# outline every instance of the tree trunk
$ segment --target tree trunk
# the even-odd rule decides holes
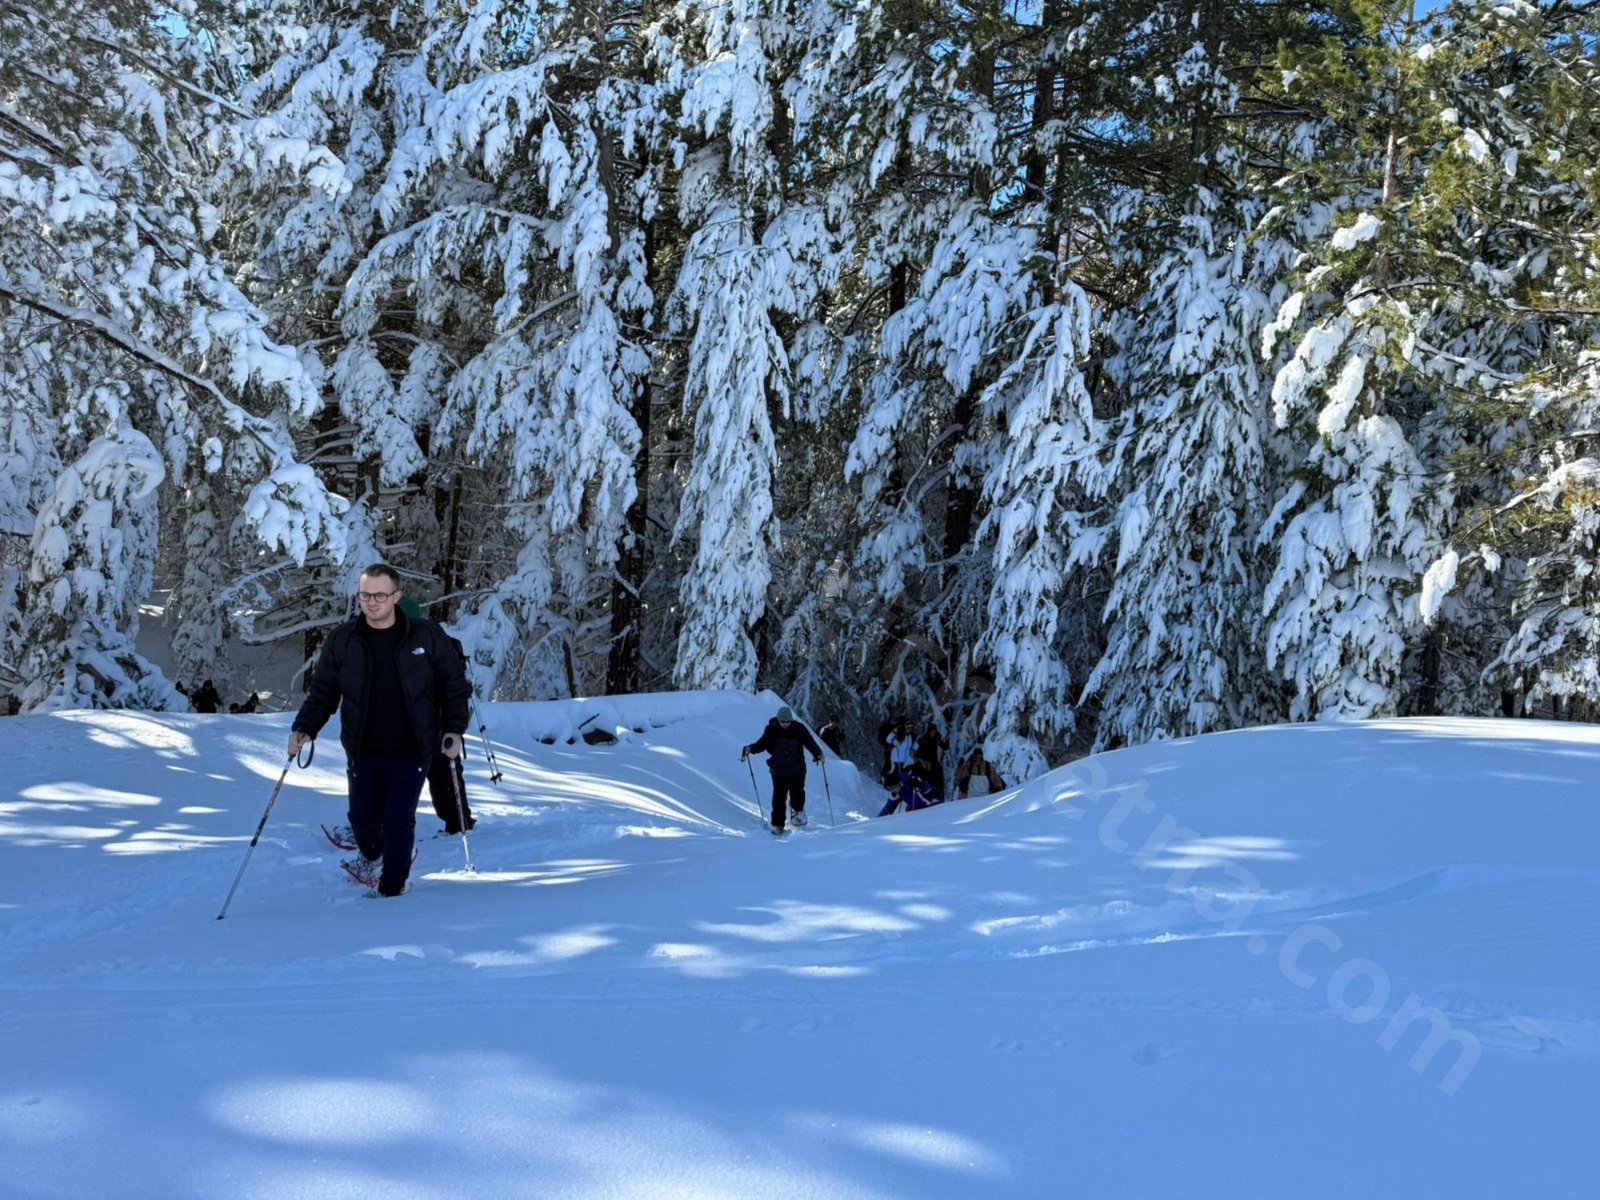
[[[635,463],[636,497],[627,517],[627,529],[613,579],[610,609],[610,644],[607,667],[607,694],[630,694],[640,690],[642,658],[642,596],[646,567],[651,451],[651,428],[653,389],[648,374],[633,399],[632,415],[640,433],[640,447]],[[655,221],[645,224],[645,259],[648,284],[654,294]]]
[[[1446,637],[1441,630],[1434,628],[1428,632],[1422,648],[1420,666],[1420,675],[1414,708],[1415,716],[1433,716],[1442,715],[1439,700],[1443,644]]]

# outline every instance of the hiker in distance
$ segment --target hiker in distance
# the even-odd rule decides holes
[[[928,807],[937,802],[932,798],[930,784],[921,774],[922,760],[917,760],[911,767],[901,771],[899,789],[892,793],[883,807],[877,815],[881,817],[892,815],[902,804],[908,813]]]
[[[776,835],[786,831],[786,810],[797,828],[807,824],[804,810],[806,765],[803,758],[808,750],[817,764],[823,763],[822,750],[805,726],[795,721],[791,709],[784,705],[767,724],[758,740],[742,748],[741,761],[754,753],[768,752],[772,781],[771,826]]]
[[[307,696],[295,718],[288,744],[291,757],[317,735],[336,709],[343,707],[340,738],[347,756],[349,821],[367,877],[376,878],[378,895],[390,897],[404,892],[412,861],[418,800],[436,748],[451,760],[460,754],[468,719],[471,690],[460,659],[443,630],[433,622],[397,611],[402,592],[396,570],[379,562],[361,572],[358,595],[361,614],[335,628],[321,648]]]
[[[903,718],[889,726],[885,742],[885,750],[883,783],[892,795],[896,795],[904,783],[915,757],[915,740],[911,732],[910,722]]]

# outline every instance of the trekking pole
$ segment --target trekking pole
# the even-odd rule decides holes
[[[741,756],[746,763],[750,774],[752,788],[758,819],[763,819],[763,812],[759,792],[753,772],[753,767],[749,762],[749,756],[746,754]]]
[[[264,829],[271,811],[284,783],[291,764],[296,764],[304,768],[309,767],[314,757],[314,740],[306,743],[308,752],[304,762],[299,762],[294,754],[288,754],[286,762],[253,837],[223,906],[216,919],[220,921],[224,918],[250,859]]]
[[[476,717],[476,723],[480,738],[483,742],[485,758],[490,770],[490,781],[497,786],[502,777],[502,773],[499,769],[488,736],[486,726],[474,707],[469,704],[469,721]]]
[[[467,873],[476,873],[471,862],[464,802],[461,789],[459,760],[451,760],[449,773],[455,798]]]
[[[836,827],[836,819],[832,805],[831,798],[831,788],[829,784],[826,766],[825,757],[821,763],[826,795],[830,811],[830,827]]]

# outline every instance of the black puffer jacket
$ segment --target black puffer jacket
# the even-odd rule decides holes
[[[770,755],[768,765],[773,776],[783,778],[805,777],[806,772],[804,751],[809,750],[814,757],[821,758],[822,750],[805,726],[797,721],[790,722],[787,730],[774,718],[769,720],[760,738],[745,749],[750,754],[766,752]]]
[[[408,617],[397,609],[396,663],[412,732],[421,748],[430,753],[437,750],[445,733],[465,734],[468,723],[471,692],[461,656],[441,627],[425,619]],[[318,657],[307,696],[291,727],[314,738],[342,703],[341,743],[352,760],[360,755],[368,707],[367,696],[371,650],[360,629],[366,618],[359,616],[337,627],[329,636]]]

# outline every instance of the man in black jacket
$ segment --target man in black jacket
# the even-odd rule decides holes
[[[214,714],[218,712],[222,701],[221,696],[211,679],[206,679],[202,685],[194,691],[190,698],[192,709],[198,713]]]
[[[753,753],[768,752],[772,780],[771,823],[774,834],[784,834],[786,809],[791,813],[794,825],[800,827],[807,823],[804,811],[806,765],[803,756],[808,749],[817,764],[823,763],[822,750],[804,726],[794,721],[791,709],[784,705],[767,724],[760,738],[742,749],[741,760]]]
[[[402,594],[395,569],[381,562],[362,571],[359,588],[361,615],[337,627],[325,641],[312,676],[309,692],[294,721],[289,741],[290,756],[315,737],[336,709],[343,708],[340,739],[347,756],[350,823],[366,872],[375,872],[381,860],[377,891],[384,897],[403,893],[412,863],[417,803],[436,746],[448,758],[458,757],[468,720],[470,689],[462,664],[443,630],[431,622],[396,611]]]

